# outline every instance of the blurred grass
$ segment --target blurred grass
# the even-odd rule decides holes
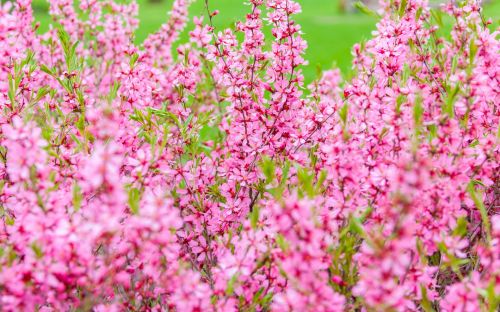
[[[296,16],[295,20],[301,25],[304,33],[303,37],[309,42],[306,57],[310,64],[304,68],[304,73],[307,83],[317,76],[318,68],[325,69],[331,68],[334,64],[345,73],[349,72],[352,60],[351,49],[354,44],[370,37],[371,31],[375,29],[376,18],[357,13],[350,13],[340,14],[338,8],[338,0],[298,0],[302,6],[302,13]],[[147,0],[138,0],[139,6],[139,27],[136,33],[135,43],[140,43],[151,33],[157,31],[161,24],[168,20],[167,12],[171,9],[173,0],[165,0],[151,3]],[[249,6],[243,4],[245,0],[209,0],[211,11],[218,9],[221,13],[213,19],[217,30],[229,27],[237,21],[243,19],[250,10]],[[40,31],[46,31],[51,20],[48,14],[48,4],[46,0],[33,0],[36,20],[40,22]],[[484,8],[485,16],[493,18],[495,27],[499,26],[500,6],[500,0],[493,0]],[[204,0],[196,0],[190,8],[190,16],[196,16],[206,15]],[[182,36],[184,40],[192,25],[188,25],[187,29]]]

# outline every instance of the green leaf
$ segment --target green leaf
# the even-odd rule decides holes
[[[17,253],[11,248],[9,248],[8,259],[8,264],[9,266],[12,265],[12,264],[18,257]]]
[[[252,210],[250,214],[251,227],[256,230],[259,219],[260,209],[259,205],[254,205]]]
[[[267,184],[273,181],[275,177],[275,165],[273,161],[270,157],[264,156],[261,164],[261,168],[263,173],[266,178],[266,182]]]
[[[347,102],[346,102],[339,111],[339,116],[343,123],[346,124],[348,115],[348,107]]]
[[[39,89],[37,94],[34,100],[36,102],[40,101],[44,96],[48,94],[50,90],[47,86],[44,86]]]
[[[8,91],[8,95],[11,105],[14,107],[16,100],[15,102],[15,98],[17,93],[17,88],[18,88],[15,80],[11,74],[9,73],[8,72],[8,77],[9,85],[8,83],[9,88]]]
[[[416,241],[416,245],[418,253],[420,257],[420,261],[424,264],[426,265],[428,264],[428,260],[427,260],[425,248],[421,239],[417,237]]]
[[[132,67],[133,68],[137,61],[139,57],[140,56],[136,53],[135,53],[131,55],[130,60],[130,67]]]
[[[288,242],[286,240],[283,236],[284,235],[278,234],[276,237],[276,241],[278,245],[282,251],[287,251],[289,248]]]
[[[316,193],[320,193],[323,187],[323,185],[327,177],[327,172],[326,170],[322,170],[320,173],[320,174],[316,183],[315,189]]]
[[[396,113],[398,113],[399,114],[401,110],[401,106],[407,99],[405,95],[400,95],[397,97],[396,104]]]
[[[303,168],[300,168],[297,172],[297,176],[301,187],[305,192],[308,196],[312,198],[314,195],[314,184],[313,186],[314,178],[314,174],[310,173],[307,169]]]
[[[434,9],[430,9],[431,15],[440,27],[443,27],[442,15],[441,11]]]
[[[286,188],[290,167],[290,163],[287,159],[282,170],[282,172],[281,179],[278,186],[274,189],[274,193],[273,194],[276,199],[281,199],[282,195]]]
[[[85,98],[81,89],[77,89],[79,90],[76,90],[77,100],[80,105],[80,108],[82,112],[85,110]]]
[[[265,290],[264,287],[261,287],[254,295],[252,299],[253,304],[254,303],[258,303],[262,294],[264,291]]]
[[[228,296],[232,296],[234,293],[234,286],[236,282],[238,277],[237,273],[235,274],[234,274],[228,282],[226,289],[226,295]]]
[[[208,125],[204,125],[199,132],[200,142],[204,142],[211,141],[216,142],[220,134],[220,131],[218,127],[213,127]]]
[[[492,278],[487,289],[486,290],[486,298],[488,302],[489,306],[488,311],[491,312],[499,311],[498,309],[500,306],[500,294],[498,294],[495,290],[495,289],[497,285],[495,278]]]
[[[474,40],[471,40],[470,43],[470,47],[469,45],[470,51],[469,55],[470,61],[469,59],[471,65],[472,64],[474,63],[474,59],[477,53],[478,49],[478,48]]]
[[[453,233],[454,237],[455,236],[463,237],[466,233],[467,235],[467,226],[468,224],[466,218],[462,217],[460,217],[457,221],[457,225],[454,230]]]
[[[423,311],[428,312],[434,312],[434,310],[432,306],[432,304],[429,300],[427,294],[427,290],[425,286],[421,284],[420,287],[422,296],[421,305]]]
[[[415,100],[415,104],[413,108],[413,113],[414,121],[416,126],[420,126],[422,123],[422,118],[424,110],[421,101],[422,103],[422,99],[419,97],[418,96]]]
[[[73,186],[72,196],[72,200],[75,213],[76,212],[80,210],[83,197],[80,186],[79,185],[75,183]]]
[[[380,18],[380,15],[366,6],[365,4],[360,1],[359,1],[355,3],[354,2],[354,7],[356,8],[362,13],[366,15],[371,16],[376,18]]]
[[[404,15],[406,10],[407,3],[407,0],[402,0],[399,8],[399,16],[401,19]]]
[[[76,127],[82,134],[83,137],[83,132],[85,128],[85,116],[82,114],[80,114],[78,119],[75,125],[76,125]]]
[[[433,124],[431,124],[427,126],[428,131],[429,135],[429,141],[431,141],[435,138],[437,138],[437,132],[438,128],[437,125]]]
[[[473,201],[476,207],[479,211],[482,219],[482,224],[486,233],[488,241],[491,241],[491,227],[489,218],[488,213],[485,207],[482,199],[478,194],[475,188],[474,182],[472,181],[471,181],[468,186],[467,188],[469,195]]]
[[[62,46],[66,53],[68,50],[70,46],[70,37],[68,33],[61,27],[60,27],[57,32],[58,38],[60,41]]]
[[[416,13],[416,20],[419,20],[422,13],[423,9],[422,7],[419,7]]]
[[[149,107],[148,110],[150,113],[156,116],[165,118],[169,118],[175,122],[175,124],[180,128],[178,129],[182,129],[182,125],[180,121],[177,116],[172,113],[168,111],[155,109]]]
[[[452,64],[451,73],[454,73],[456,71],[458,64],[458,57],[456,56],[455,55],[452,59]]]
[[[454,105],[455,99],[460,89],[458,85],[448,94],[448,95],[443,111],[451,118],[455,117],[454,116]]]
[[[136,214],[135,215],[139,213],[140,193],[138,189],[134,188],[133,188],[129,190],[128,199],[129,206],[132,213],[132,214]]]
[[[373,207],[372,206],[368,206],[366,210],[364,211],[363,212],[361,216],[359,217],[359,221],[362,223],[366,221],[373,211]]]
[[[78,146],[81,149],[79,150],[84,150],[84,146],[81,141],[74,133],[70,133],[70,135],[73,140]]]
[[[269,292],[271,293],[269,293],[263,298],[262,303],[263,305],[267,305],[272,301],[273,297],[273,293]]]
[[[362,237],[365,237],[366,232],[362,223],[359,218],[352,217],[350,223],[350,228],[351,232],[356,233]]]
[[[40,69],[44,72],[48,74],[53,77],[56,76],[56,75],[53,70],[47,67],[46,65],[42,64],[41,66],[40,64]]]
[[[43,258],[43,252],[40,246],[35,242],[34,241],[31,245],[31,248],[35,254],[36,258],[39,259]]]
[[[5,217],[5,221],[6,225],[11,226],[13,226],[15,224],[15,220],[11,217],[8,215],[6,216]]]
[[[113,85],[110,89],[110,91],[108,95],[108,101],[110,102],[116,98],[117,96],[120,85],[121,84],[117,81],[115,81]]]

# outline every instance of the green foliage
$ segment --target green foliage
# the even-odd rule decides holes
[[[489,242],[490,240],[491,242],[491,226],[487,210],[486,211],[482,197],[478,192],[476,189],[475,185],[478,184],[473,181],[471,181],[468,186],[467,190],[471,199],[472,199],[476,207],[479,211],[482,219],[482,223],[484,227],[484,231],[486,232],[486,236]]]
[[[128,201],[129,207],[132,213],[133,214],[137,214],[139,213],[140,195],[141,197],[140,191],[136,188],[132,188],[129,190],[128,197]]]
[[[379,18],[381,16],[374,11],[366,6],[363,2],[359,1],[354,4],[354,5],[360,12],[368,16],[374,17],[378,19]]]

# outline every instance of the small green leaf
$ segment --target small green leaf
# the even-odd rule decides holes
[[[278,187],[274,189],[274,194],[275,198],[281,198],[282,195],[286,188],[290,167],[290,162],[287,160],[284,165],[284,166],[282,170],[281,179]]]
[[[413,109],[413,113],[414,121],[416,126],[420,126],[422,123],[422,118],[424,110],[424,109],[421,102],[422,102],[422,100],[419,96],[415,99],[415,103]]]
[[[252,210],[250,214],[251,227],[256,230],[259,219],[260,209],[259,205],[254,205]]]
[[[467,222],[466,218],[462,217],[460,217],[457,221],[457,225],[454,230],[453,233],[454,237],[455,236],[463,237],[466,233],[467,235]]]
[[[347,102],[346,102],[339,111],[339,116],[343,123],[346,124],[348,115],[348,107]]]
[[[495,279],[496,278],[492,278],[486,290],[486,294],[485,298],[487,299],[489,306],[488,312],[492,312],[499,311],[500,303],[500,294],[495,291],[495,289],[498,285]]]
[[[13,226],[15,224],[15,220],[11,217],[8,214],[5,218],[5,221],[6,225],[11,226]]]
[[[76,183],[73,185],[72,198],[74,210],[76,212],[80,210],[83,198],[80,186]]]
[[[43,252],[40,246],[35,242],[34,241],[31,245],[31,248],[35,254],[36,258],[39,259],[43,258]]]
[[[204,142],[211,141],[216,142],[220,134],[220,130],[216,127],[213,127],[208,125],[204,125],[201,129],[199,133],[200,138],[200,142]]]
[[[401,19],[404,15],[406,10],[407,3],[407,0],[402,0],[399,8],[399,16]]]
[[[431,124],[427,126],[428,131],[429,135],[429,141],[431,141],[436,138],[437,138],[437,132],[438,128],[437,125],[433,124]]]
[[[76,128],[81,132],[83,132],[85,128],[85,116],[82,114],[80,114],[78,119],[75,125],[76,125]]]
[[[130,209],[133,214],[138,214],[139,210],[140,197],[140,193],[138,189],[134,188],[133,188],[129,190],[129,192],[128,201]]]
[[[261,287],[254,295],[252,299],[253,304],[254,303],[258,303],[262,294],[264,291],[265,290],[264,287]]]
[[[472,64],[474,63],[474,59],[477,53],[478,49],[478,48],[474,40],[471,40],[470,43],[470,49],[469,58],[470,64]]]
[[[398,113],[398,115],[401,111],[401,107],[402,105],[406,100],[407,99],[406,96],[402,95],[400,95],[397,97],[396,104],[396,113]]]
[[[454,105],[455,99],[460,89],[458,85],[448,94],[448,95],[443,111],[451,118],[455,117],[454,116]]]
[[[17,92],[17,88],[16,82],[12,75],[9,73],[8,72],[8,77],[9,85],[8,83],[9,88],[8,91],[8,95],[11,105],[14,106],[16,101],[15,100]]]
[[[50,75],[50,76],[54,76],[57,75],[53,72],[54,71],[46,66],[47,65],[42,64],[41,66],[40,64],[40,69],[44,72]]]
[[[275,165],[273,161],[270,157],[264,156],[262,161],[261,166],[262,172],[266,178],[266,182],[267,184],[274,180],[275,176]]]
[[[356,233],[362,237],[366,236],[365,235],[365,231],[364,227],[362,223],[359,218],[352,217],[350,223],[350,230],[354,233]]]
[[[422,309],[426,312],[434,312],[434,310],[432,306],[432,304],[429,300],[428,296],[427,295],[427,290],[425,286],[421,284],[420,286],[422,297],[421,303]]]
[[[458,57],[456,56],[455,55],[452,59],[452,66],[451,71],[453,74],[456,70],[458,65]]]
[[[366,15],[378,18],[380,17],[380,15],[376,13],[376,12],[369,8],[363,3],[361,1],[357,1],[359,2],[354,3],[355,8],[356,8],[362,13]]]
[[[323,170],[321,171],[315,186],[316,193],[320,193],[324,183],[327,177],[327,171],[325,170]]]
[[[37,94],[34,100],[36,102],[40,101],[44,96],[48,94],[50,90],[47,86],[44,86],[39,89]]]
[[[130,60],[130,67],[132,67],[133,68],[137,61],[139,57],[140,56],[136,53],[135,53],[131,55]]]
[[[423,9],[422,7],[419,7],[416,13],[416,20],[419,20],[421,16]]]
[[[232,296],[234,293],[234,286],[238,278],[237,272],[236,274],[234,274],[228,282],[227,284],[226,291],[226,295],[228,296]]]
[[[467,188],[469,195],[473,201],[476,207],[479,211],[482,219],[482,224],[486,233],[488,241],[491,241],[491,227],[489,218],[488,213],[485,207],[482,199],[478,194],[475,188],[473,181],[471,181],[468,186]]]
[[[372,206],[368,206],[365,211],[363,211],[362,215],[359,217],[359,221],[362,223],[366,221],[369,218],[373,211],[374,210]]]
[[[271,293],[269,293],[263,298],[262,303],[262,304],[267,305],[272,301],[273,297],[273,293],[269,292]]]
[[[432,9],[430,11],[432,16],[437,23],[440,27],[443,27],[442,14],[440,10]]]
[[[120,83],[117,81],[115,81],[113,85],[112,87],[111,85],[110,91],[108,95],[108,101],[110,102],[116,98],[118,93],[118,91],[120,87]]]
[[[314,178],[314,174],[310,173],[307,169],[303,168],[300,168],[297,172],[297,176],[301,187],[305,192],[308,196],[312,198],[314,195],[314,184],[313,186]]]
[[[289,248],[288,242],[287,242],[283,236],[284,235],[278,234],[276,237],[276,241],[278,245],[282,251],[287,251]]]

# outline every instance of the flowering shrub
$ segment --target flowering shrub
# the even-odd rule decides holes
[[[19,0],[0,5],[0,309],[4,311],[417,311],[498,311],[500,300],[500,57],[499,33],[490,31],[476,0],[454,1],[437,10],[429,10],[426,0],[382,0],[377,29],[370,40],[354,47],[353,78],[343,81],[338,70],[325,71],[320,79],[305,87],[301,70],[307,45],[293,17],[302,10],[293,0],[249,0],[248,15],[232,29],[214,29],[212,22],[218,14],[206,0],[207,17],[196,17],[187,42],[174,45],[188,20],[189,0],[175,0],[169,21],[140,46],[132,44],[138,6],[109,0],[82,0],[76,7],[71,0],[50,0],[53,27],[43,35],[36,32],[30,0]],[[438,37],[442,15],[451,15],[454,24],[449,38]]]

